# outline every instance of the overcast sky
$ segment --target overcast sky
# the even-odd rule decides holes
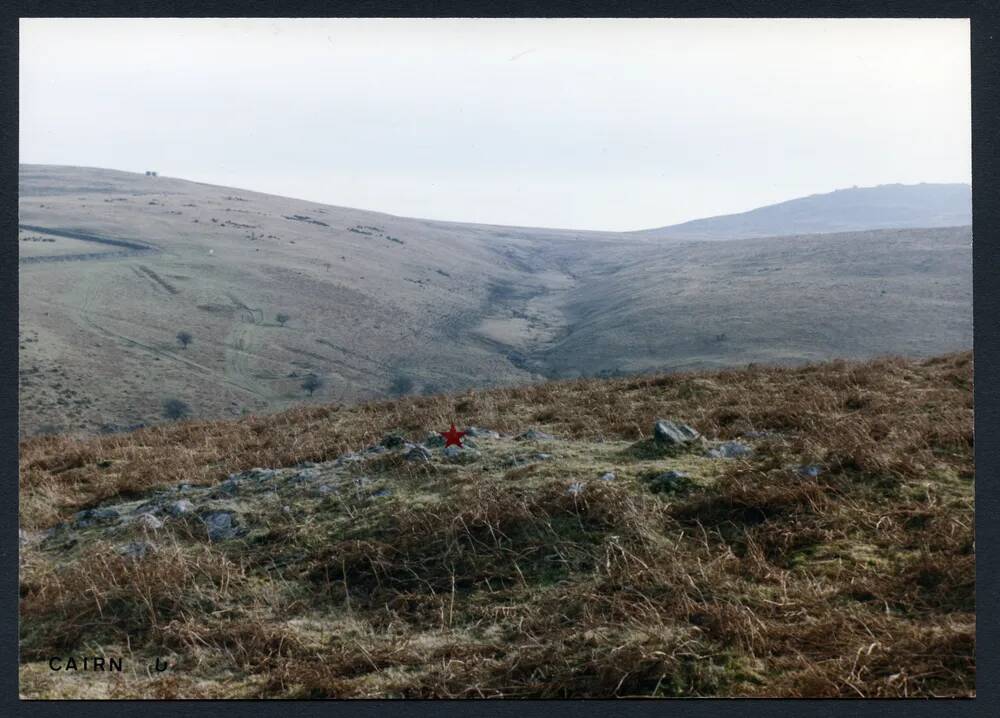
[[[20,151],[21,162],[95,166],[160,174],[408,216],[519,225],[618,230],[650,228],[854,185],[971,181],[969,28],[966,20],[175,20],[21,20]]]

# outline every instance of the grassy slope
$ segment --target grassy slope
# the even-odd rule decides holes
[[[290,468],[272,491],[213,501],[235,510],[251,532],[241,540],[208,543],[192,521],[171,520],[149,537],[160,549],[138,562],[115,555],[113,543],[141,537],[135,528],[78,531],[75,546],[53,539],[21,547],[22,693],[27,696],[409,696],[864,696],[971,695],[974,691],[974,565],[972,361],[968,353],[921,361],[895,359],[538,385],[349,407],[313,407],[233,422],[193,422],[85,440],[56,436],[26,440],[21,447],[21,526],[39,530],[97,503],[139,503],[184,481],[210,485],[244,468],[327,461],[397,430],[417,439],[453,420],[513,433],[537,425],[560,439],[528,446],[508,438],[479,441],[480,459],[467,464],[448,463],[437,450],[430,464],[410,465],[391,452],[348,466],[319,463],[320,478],[341,490],[323,497],[292,482]],[[750,460],[708,460],[696,453],[651,457],[630,449],[660,416],[686,421],[714,439],[770,430]],[[166,674],[79,675],[50,673],[45,660],[70,653],[170,657],[178,666]],[[677,494],[652,494],[642,477],[672,467],[691,473],[694,486]],[[511,456],[531,457],[538,450],[553,457],[512,466]],[[797,474],[796,465],[822,464],[815,479]],[[373,481],[364,492],[350,489],[361,474]],[[579,496],[566,491],[574,480],[584,484]],[[611,469],[615,481],[597,479]]]
[[[393,380],[405,375],[418,393],[457,392],[469,387],[516,385],[536,380],[625,372],[867,357],[884,353],[929,357],[972,345],[971,229],[967,227],[857,232],[818,236],[706,242],[654,241],[642,235],[461,224],[405,218],[166,178],[95,169],[21,165],[18,221],[29,225],[149,243],[160,250],[93,260],[25,263],[20,266],[19,423],[22,435],[100,430],[105,423],[125,427],[160,422],[163,399],[183,399],[198,418],[230,418],[311,403],[372,401],[394,395]],[[117,250],[114,246],[50,236],[53,242],[18,241],[23,257]],[[309,372],[322,376],[325,385],[309,398],[300,385]],[[194,342],[182,349],[175,338],[180,329],[192,333]],[[292,317],[284,327],[274,320],[278,312]],[[44,236],[32,229],[21,238]]]

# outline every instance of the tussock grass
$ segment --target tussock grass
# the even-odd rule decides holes
[[[514,433],[532,425],[563,438],[552,461],[524,466],[409,466],[390,457],[371,459],[364,468],[392,484],[394,493],[381,504],[329,497],[306,519],[267,515],[268,532],[256,541],[211,545],[182,534],[139,562],[92,545],[64,558],[29,545],[21,550],[22,693],[65,696],[66,691],[28,669],[52,653],[129,644],[136,650],[173,652],[180,664],[173,676],[109,681],[107,693],[114,696],[420,697],[792,696],[797,697],[969,696],[975,694],[975,650],[972,362],[968,352],[921,361],[897,359],[557,383],[347,407],[308,408],[235,422],[188,422],[124,436],[34,438],[21,445],[21,525],[41,529],[111,496],[130,496],[182,482],[211,482],[246,468],[331,459],[397,430],[416,438],[453,421]],[[675,459],[632,455],[627,447],[647,438],[657,417],[681,419],[711,438],[733,439],[757,431],[752,458],[713,462],[718,475],[697,478],[682,495],[652,494],[637,477]],[[611,456],[625,463],[617,481],[597,481]],[[569,478],[587,482],[579,496],[566,492]],[[822,467],[815,477],[798,470],[804,463]]]

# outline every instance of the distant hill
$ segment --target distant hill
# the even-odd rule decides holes
[[[165,421],[166,406],[189,406],[191,417],[214,418],[266,413],[304,403],[354,403],[415,393],[430,394],[588,376],[872,356],[889,353],[920,357],[972,347],[971,230],[967,227],[887,229],[723,241],[669,240],[652,235],[493,226],[412,219],[164,177],[91,168],[21,165],[18,246],[20,262],[19,345],[20,428],[23,434],[118,430]]]
[[[679,224],[633,233],[661,238],[696,239],[730,239],[860,231],[876,229],[923,228],[971,225],[971,187],[967,184],[944,184],[922,183],[914,185],[894,184],[862,188],[857,187],[799,198],[739,213],[694,220]]]

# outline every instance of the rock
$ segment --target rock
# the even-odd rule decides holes
[[[265,481],[275,479],[279,472],[274,469],[254,468],[230,478],[238,478],[253,481]]]
[[[656,475],[646,480],[649,485],[651,490],[655,493],[673,493],[685,490],[691,486],[692,484],[687,474],[676,470],[671,470],[664,473]]]
[[[376,491],[371,495],[374,497],[383,497],[391,495],[391,490],[387,488],[383,488]]]
[[[686,446],[701,438],[700,434],[690,426],[682,424],[676,424],[670,421],[660,419],[655,422],[653,431],[654,439],[656,442],[670,446]]]
[[[403,447],[405,443],[405,441],[403,437],[397,434],[389,434],[384,437],[381,442],[381,445],[387,449],[395,449]]]
[[[189,483],[182,483],[177,486],[177,491],[181,493],[186,493],[194,490],[194,486]]]
[[[406,461],[426,462],[430,461],[432,457],[431,452],[425,447],[421,445],[412,445],[406,450],[405,457]]]
[[[161,506],[155,501],[149,501],[140,505],[133,510],[133,514],[144,514],[146,513],[154,515],[158,513],[161,509]]]
[[[554,436],[545,432],[532,428],[515,437],[515,441],[548,441],[555,440]]]
[[[600,478],[600,480],[605,481],[614,481],[616,478],[616,474],[612,472],[605,472]]]
[[[204,521],[209,539],[214,542],[235,538],[239,533],[233,512],[224,511],[208,512],[202,516],[202,520]]]
[[[120,518],[119,512],[110,508],[96,508],[81,511],[74,515],[74,526],[78,528],[83,528],[99,524],[117,523]]]
[[[190,513],[194,510],[194,504],[190,501],[186,499],[181,499],[166,506],[164,510],[170,515],[175,517]]]
[[[568,486],[567,493],[568,493],[574,496],[578,496],[582,493],[584,489],[584,484],[578,481],[575,481]]]
[[[797,471],[801,476],[814,478],[819,476],[822,472],[822,467],[815,465],[805,465],[798,467]]]
[[[493,439],[500,439],[500,433],[489,429],[485,429],[481,427],[470,426],[464,430],[468,437],[475,437]]]
[[[302,469],[308,469],[317,467],[315,462],[309,461],[302,461],[297,464],[295,468]]]
[[[240,483],[238,479],[234,478],[230,478],[219,484],[215,493],[229,496],[236,495],[239,491],[239,487]]]
[[[118,547],[117,552],[118,554],[128,558],[139,559],[143,558],[149,553],[155,552],[155,546],[151,543],[144,541],[133,541]]]
[[[540,461],[546,461],[552,459],[553,455],[550,453],[538,452],[533,455],[533,459]]]
[[[136,519],[135,522],[144,529],[151,530],[156,530],[162,528],[163,522],[151,513],[141,513]]]
[[[425,436],[424,445],[433,448],[442,447],[446,444],[444,437],[435,432],[430,432]]]
[[[19,529],[18,533],[19,535],[19,545],[22,546],[26,545],[30,542],[30,538],[27,532],[23,529]]]
[[[371,454],[380,454],[384,453],[389,450],[386,447],[379,444],[380,445],[374,445],[366,448],[364,453]]]
[[[475,449],[469,448],[462,448],[455,446],[451,446],[445,448],[442,452],[447,460],[451,463],[467,464],[475,462],[481,458],[480,452]]]
[[[748,446],[740,442],[730,441],[710,449],[706,452],[705,456],[709,458],[740,458],[747,457],[753,454],[753,450]]]

